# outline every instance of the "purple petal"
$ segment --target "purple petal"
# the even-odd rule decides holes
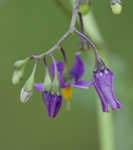
[[[117,99],[115,98],[113,90],[113,74],[110,70],[106,68],[106,69],[94,72],[94,85],[99,96],[102,104],[103,110],[104,111],[108,111],[108,109],[106,108],[108,104],[112,107],[113,110],[119,109],[121,106],[121,105]]]
[[[80,58],[80,52],[76,52],[75,55],[75,61],[71,69],[70,74],[72,77],[73,78],[77,81],[80,77],[81,78],[84,72],[84,66],[83,62]]]
[[[59,111],[62,103],[62,97],[60,96],[53,96],[53,104],[51,106],[51,117],[54,118],[55,118]]]
[[[43,83],[35,83],[34,85],[34,89],[40,92],[43,92],[43,85],[44,87]]]
[[[43,101],[46,107],[48,114],[49,117],[54,118],[55,118],[59,111],[62,103],[62,97],[60,96],[52,95],[49,93],[45,91],[42,93],[42,95]]]
[[[65,88],[71,86],[68,84],[66,84],[63,82],[62,75],[60,72],[58,75],[59,85],[60,83],[60,88]]]
[[[64,69],[64,65],[61,61],[57,61],[56,63],[58,72],[61,74],[62,74]],[[55,74],[54,68],[54,64],[52,63],[50,67],[50,71],[53,78],[54,76],[54,72]]]
[[[71,83],[71,86],[78,88],[88,89],[93,83],[94,82],[89,82],[81,80],[82,81],[78,81]]]

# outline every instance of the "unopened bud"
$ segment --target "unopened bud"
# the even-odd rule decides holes
[[[34,74],[31,74],[31,75],[27,81],[26,82],[24,86],[21,91],[20,97],[20,101],[24,103],[28,101],[32,95],[34,83]]]
[[[33,71],[30,76],[28,80],[26,82],[21,91],[20,96],[20,101],[24,103],[28,101],[32,95],[34,86],[35,74],[38,62],[39,61],[36,61],[34,66]]]
[[[24,67],[20,68],[22,69],[17,69],[13,72],[12,81],[13,84],[18,84],[20,80],[21,80],[24,74]]]
[[[82,14],[83,15],[85,15],[89,12],[90,8],[90,0],[82,0],[79,5],[80,11]]]
[[[26,91],[23,87],[20,94],[20,100],[22,103],[26,103],[30,98],[32,95],[32,91],[30,92]]]
[[[14,63],[14,68],[16,69],[20,69],[22,67],[28,62],[29,58],[27,58],[23,60],[19,60]]]
[[[116,4],[111,4],[111,8],[113,13],[117,15],[119,15],[121,13],[122,9],[122,5],[119,3],[114,3]]]

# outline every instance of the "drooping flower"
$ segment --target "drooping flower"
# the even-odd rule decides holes
[[[113,76],[114,78],[113,72],[112,72],[107,68],[106,67],[102,70],[98,70],[94,72],[93,77],[93,83],[99,97],[101,102],[103,112],[109,112],[108,107],[109,104],[112,108],[112,110],[116,110],[121,108],[121,105],[119,101],[115,98],[113,88]]]
[[[84,66],[83,62],[80,58],[80,52],[76,52],[75,55],[75,61],[71,69],[68,73],[68,77],[67,78],[63,78],[63,72],[65,68],[63,63],[61,61],[57,61],[56,63],[58,74],[58,78],[60,86],[61,90],[62,88],[62,93],[64,97],[66,100],[70,100],[70,99],[72,95],[72,87],[87,89],[92,85],[92,82],[84,81],[85,80],[80,80],[84,73]],[[41,92],[44,92],[42,91],[43,89],[43,84],[41,83],[36,83],[34,86],[35,89]],[[50,71],[53,78],[55,75],[55,65],[52,63],[50,67]]]
[[[51,57],[53,61],[53,63],[56,69],[55,70],[55,75],[53,81],[51,81],[51,80],[47,66],[45,59],[44,58],[44,63],[46,74],[45,78],[44,83],[38,83],[34,84],[34,88],[40,92],[42,93],[42,98],[44,103],[46,107],[47,112],[49,117],[54,118],[55,118],[59,111],[62,103],[62,96],[60,94],[59,88],[60,89],[59,85],[58,74],[55,60],[53,55],[51,55]]]
[[[62,103],[62,97],[57,95],[54,95],[48,92],[44,91],[42,94],[43,101],[46,107],[48,114],[49,117],[54,118],[55,118],[59,111]]]

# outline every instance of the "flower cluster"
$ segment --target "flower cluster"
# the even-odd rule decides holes
[[[64,99],[69,100],[71,99],[72,93],[72,87],[84,89],[88,89],[90,86],[94,86],[97,93],[100,99],[102,107],[102,111],[105,112],[109,112],[108,107],[109,104],[112,108],[112,110],[116,110],[120,108],[122,106],[121,105],[117,99],[115,98],[113,90],[113,74],[108,68],[104,66],[102,69],[94,71],[93,76],[93,80],[89,82],[87,81],[81,80],[82,76],[84,75],[85,69],[84,64],[80,57],[80,52],[76,52],[75,55],[75,59],[74,64],[73,64],[71,69],[70,70],[64,67],[66,66],[63,62],[59,61],[56,61],[56,65],[53,63],[51,64],[50,69],[50,74],[54,79],[57,73],[58,79],[57,84],[59,84],[59,87],[62,92]],[[58,97],[56,93],[56,95],[52,95],[51,92],[44,90],[45,88],[45,84],[43,83],[35,83],[34,86],[35,90],[36,90],[42,93],[42,97],[48,113],[49,118],[50,117],[55,117],[59,111],[62,101],[62,97],[60,93]],[[67,73],[66,74],[65,69],[67,69]],[[54,68],[57,68],[57,72],[55,71],[56,69]],[[64,73],[65,71],[65,75]]]
[[[71,22],[68,30],[51,49],[37,56],[33,55],[22,60],[17,61],[14,65],[15,70],[14,71],[12,80],[13,84],[17,84],[23,77],[25,69],[26,64],[31,60],[36,60],[31,74],[26,82],[23,87],[20,94],[20,101],[25,103],[29,100],[32,95],[34,89],[40,92],[49,117],[54,118],[57,116],[61,107],[63,97],[69,103],[72,96],[72,89],[74,88],[87,89],[91,86],[93,86],[97,93],[99,97],[102,107],[102,112],[109,112],[109,106],[114,110],[120,109],[121,105],[114,95],[113,86],[113,79],[114,75],[107,67],[102,60],[99,55],[95,45],[84,33],[84,27],[82,15],[86,15],[89,9],[88,4],[91,1],[87,0],[75,0],[72,16]],[[61,47],[62,42],[69,36],[75,34],[80,37],[79,44],[79,48],[80,52],[75,52],[75,59],[73,64],[71,68],[68,67],[68,62],[63,48],[61,48],[61,51],[64,61],[56,61],[53,52]],[[84,64],[82,58],[81,60],[80,54],[85,50],[89,50],[91,46],[95,56],[95,71],[93,72],[93,76],[91,81],[86,81],[82,80],[85,70]],[[44,82],[40,83],[35,83],[35,75],[38,63],[38,61],[43,59],[44,64],[45,72]],[[112,10],[115,14],[119,14],[121,11],[121,0],[110,0],[110,3]],[[76,30],[76,22],[77,14],[79,15],[80,31]],[[52,60],[50,67],[48,67],[46,59],[49,55]]]

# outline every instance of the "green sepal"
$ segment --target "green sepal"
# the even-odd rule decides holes
[[[58,77],[57,79],[56,75],[52,83],[51,89],[51,93],[54,95],[60,96],[58,95],[60,95],[60,87]]]
[[[35,73],[32,73],[29,78],[26,82],[23,88],[26,89],[24,90],[29,92],[33,90],[34,85]]]
[[[43,90],[46,91],[50,91],[52,86],[52,82],[49,74],[47,71],[44,81],[44,85]]]

